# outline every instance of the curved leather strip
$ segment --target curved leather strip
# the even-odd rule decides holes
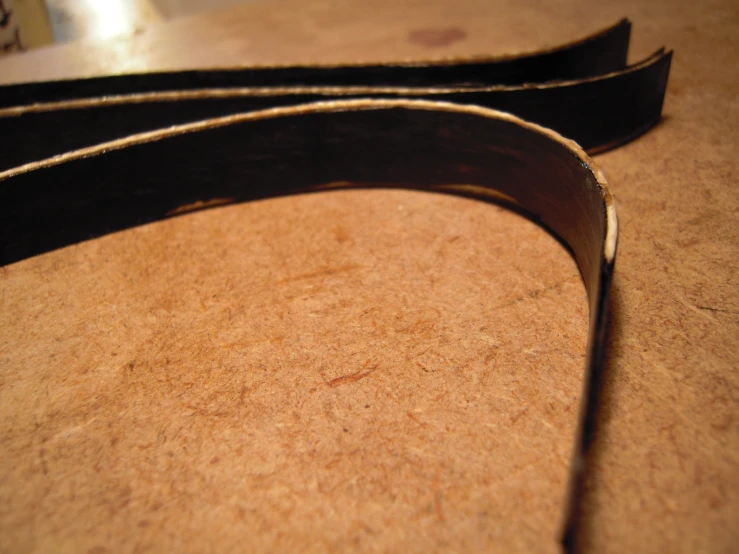
[[[575,42],[547,50],[516,56],[425,61],[392,62],[381,64],[358,64],[291,66],[276,66],[136,74],[21,84],[0,87],[0,108],[32,103],[157,91],[168,91],[213,88],[308,86],[346,86],[365,85],[406,87],[510,85],[551,81],[560,79],[573,80],[618,71],[625,67],[632,23],[624,19],[613,26]]]
[[[659,121],[670,68],[671,54],[660,51],[643,62],[618,72],[579,80],[533,85],[452,88],[438,87],[280,87],[234,88],[157,92],[43,103],[0,109],[0,149],[3,153],[0,169],[6,169],[65,152],[141,132],[234,113],[329,99],[358,97],[389,98],[407,97],[449,101],[465,104],[473,104],[506,111],[553,129],[575,140],[590,152],[601,151],[621,144],[643,133]]]
[[[479,196],[504,196],[529,212],[566,242],[578,263],[588,294],[590,315],[588,350],[578,433],[570,473],[571,490],[563,538],[569,550],[575,543],[581,494],[598,402],[598,387],[603,369],[611,277],[616,253],[617,221],[614,203],[603,174],[575,143],[549,130],[510,115],[478,107],[423,101],[393,100],[350,100],[318,103],[234,115],[143,134],[67,154],[0,174],[0,233],[3,238],[1,264],[5,264],[72,243],[200,207],[339,186],[398,186],[434,190],[452,190],[467,184]]]

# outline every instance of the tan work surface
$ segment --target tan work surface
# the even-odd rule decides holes
[[[442,195],[402,191],[342,191],[284,198],[200,212],[86,242],[0,269],[0,551],[12,552],[248,551],[253,552],[555,552],[579,401],[588,314],[584,289],[573,260],[552,237],[531,222],[493,205]],[[528,51],[570,41],[628,16],[634,23],[632,60],[663,46],[676,49],[662,124],[639,140],[597,158],[616,195],[621,227],[615,294],[613,351],[586,515],[587,547],[592,552],[729,552],[739,550],[739,342],[737,152],[739,145],[739,10],[733,1],[540,2],[375,0],[362,2],[277,0],[162,23],[129,40],[59,46],[0,60],[2,82],[126,71],[279,62],[373,61]]]

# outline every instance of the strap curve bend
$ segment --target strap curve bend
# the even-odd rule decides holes
[[[529,213],[569,245],[580,270],[588,294],[590,317],[587,359],[579,424],[570,472],[570,494],[563,539],[568,550],[575,544],[582,489],[595,422],[599,385],[604,366],[611,280],[616,253],[618,226],[614,201],[603,174],[578,145],[552,131],[508,114],[485,108],[419,100],[387,99],[356,99],[313,103],[231,115],[135,135],[43,160],[0,173],[0,266],[105,234],[209,206],[334,187],[398,187],[441,191],[504,200]]]

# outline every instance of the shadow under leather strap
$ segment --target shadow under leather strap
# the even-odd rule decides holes
[[[413,98],[477,105],[509,112],[552,129],[578,142],[590,153],[618,146],[642,134],[660,120],[672,55],[661,50],[639,64],[624,66],[631,24],[625,20],[605,31],[565,47],[522,57],[483,61],[464,61],[367,66],[253,68],[249,69],[130,75],[0,87],[0,143],[0,170],[6,169],[132,134],[229,114],[324,100],[356,98]],[[24,105],[11,105],[22,100]]]
[[[563,535],[567,550],[576,550],[583,480],[588,467],[588,452],[594,430],[600,378],[603,371],[611,279],[616,252],[617,224],[614,202],[602,173],[576,144],[547,129],[490,109],[435,102],[400,100],[351,100],[326,102],[233,115],[134,136],[0,173],[0,261],[3,265],[70,244],[214,204],[232,203],[304,191],[353,186],[418,188],[504,200],[529,213],[571,247],[587,289],[590,311],[589,340],[579,427],[570,472],[570,494]]]

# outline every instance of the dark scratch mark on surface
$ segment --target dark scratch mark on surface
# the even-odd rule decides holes
[[[361,371],[346,375],[334,378],[327,382],[327,384],[330,388],[334,388],[343,385],[356,382],[370,375],[377,369],[377,364],[368,370]],[[365,369],[369,363],[368,359],[364,365]]]
[[[739,311],[717,308],[705,306],[697,306],[699,309],[713,312],[724,313],[735,315],[739,315]]]

